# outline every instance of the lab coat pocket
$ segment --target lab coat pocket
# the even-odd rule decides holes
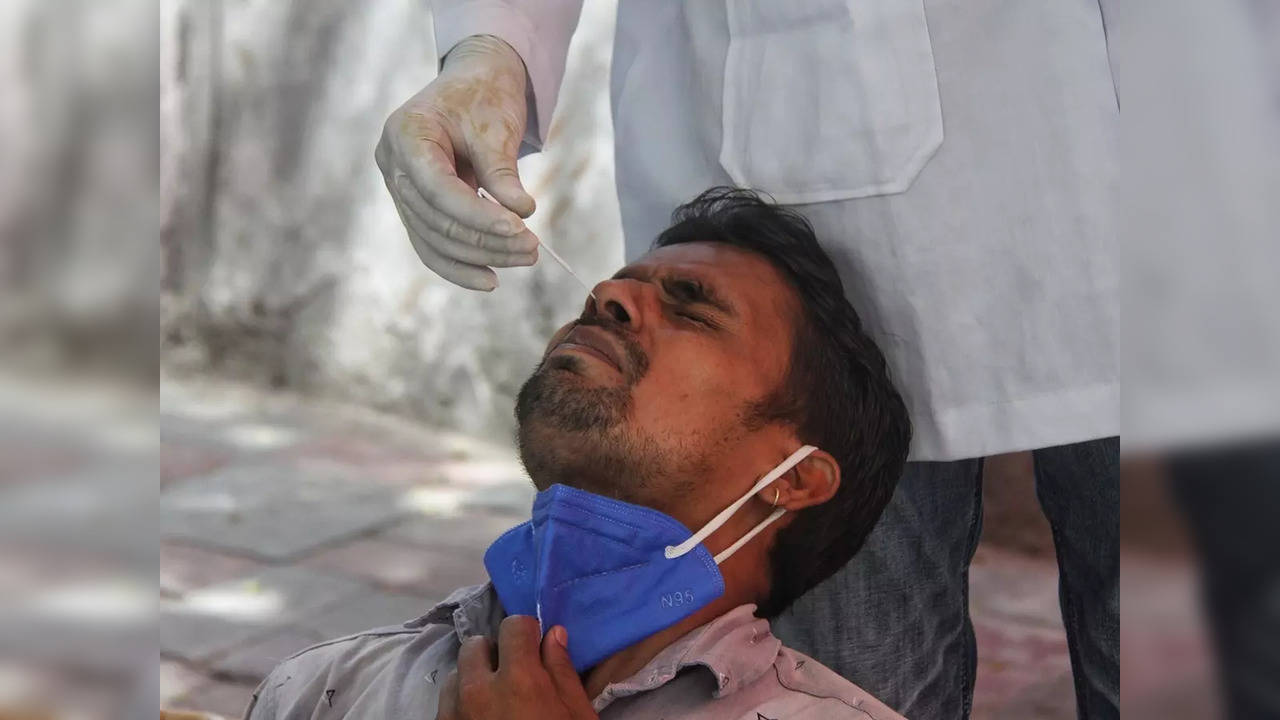
[[[722,148],[719,162],[737,184],[767,191],[780,202],[791,204],[820,202],[896,193],[907,189],[943,141],[943,129],[936,74],[922,0],[726,0],[730,38],[724,79]]]

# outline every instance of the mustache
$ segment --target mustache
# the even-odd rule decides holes
[[[617,322],[606,316],[581,318],[572,322],[568,331],[580,326],[598,328],[606,332],[614,338],[621,346],[626,359],[623,371],[629,384],[633,384],[643,378],[649,367],[649,358],[639,343],[622,324]]]

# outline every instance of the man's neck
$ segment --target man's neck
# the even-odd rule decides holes
[[[666,648],[681,637],[750,600],[745,598],[736,598],[725,595],[680,622],[654,634],[610,656],[586,672],[582,677],[587,696],[593,699],[599,696],[609,684],[623,680],[635,674]]]

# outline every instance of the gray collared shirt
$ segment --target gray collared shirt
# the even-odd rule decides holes
[[[673,642],[633,676],[607,686],[592,702],[602,720],[650,719],[654,718],[700,720],[715,718],[786,720],[897,720],[901,717],[870,695],[817,662],[786,647],[771,633],[768,621],[754,617],[754,605],[742,605]],[[402,626],[377,629],[314,646],[281,663],[260,685],[245,716],[250,720],[285,720],[359,718],[432,720],[436,714],[439,685],[454,668],[462,639],[474,635],[493,637],[504,615],[490,584],[460,589],[425,615]]]

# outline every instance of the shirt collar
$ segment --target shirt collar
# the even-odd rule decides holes
[[[752,683],[773,666],[782,644],[772,633],[768,621],[754,616],[755,604],[747,604],[738,607],[687,634],[664,649],[643,668],[625,680],[608,685],[593,702],[596,712],[600,712],[615,699],[656,689],[670,681],[684,668],[701,668],[711,673],[717,685],[714,697],[724,697]]]
[[[415,629],[431,624],[452,625],[460,642],[471,636],[497,637],[497,630],[505,614],[490,582],[478,585],[459,588],[425,614],[414,620],[405,623],[405,627]]]

